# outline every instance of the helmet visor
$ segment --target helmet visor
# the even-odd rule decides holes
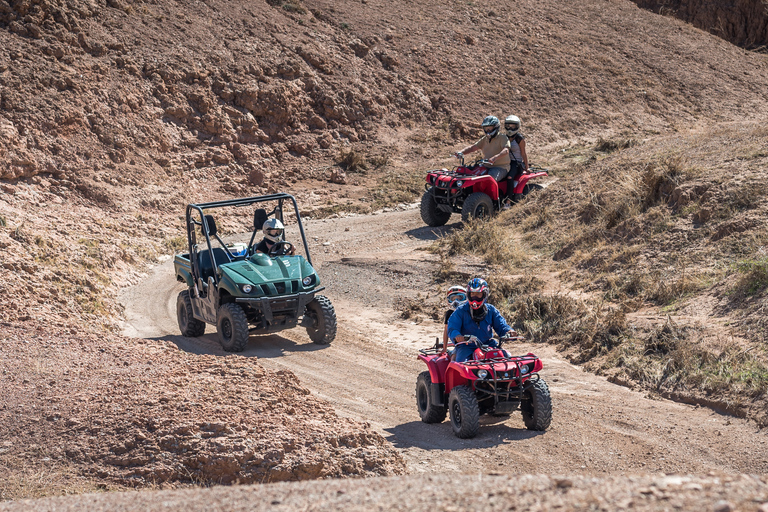
[[[484,293],[482,292],[470,292],[469,295],[469,300],[472,302],[482,302],[484,299]]]

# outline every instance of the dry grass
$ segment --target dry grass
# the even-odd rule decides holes
[[[486,221],[474,220],[464,224],[464,228],[456,231],[443,238],[438,242],[441,249],[449,256],[468,254],[480,257],[488,264],[509,268],[523,266],[529,259],[527,252],[520,242],[514,240],[508,228],[497,219]]]
[[[762,293],[768,286],[768,255],[754,259],[747,259],[739,261],[734,265],[739,277],[734,287],[734,292],[737,298],[742,298]]]
[[[711,398],[726,403],[764,395],[768,389],[768,368],[765,348],[760,348],[756,355],[751,348],[745,349],[735,343],[726,343],[716,347],[694,340],[698,329],[688,326],[679,326],[668,317],[666,322],[641,340],[634,340],[615,352],[604,364],[604,368],[619,368],[626,376],[654,390],[670,390],[691,389]]]
[[[74,470],[48,461],[46,466],[38,468],[30,467],[28,463],[18,461],[0,460],[0,465],[4,470],[4,476],[0,481],[0,501],[13,501],[23,499],[36,499],[53,496],[72,495],[77,495],[100,490],[105,487],[78,476]]]

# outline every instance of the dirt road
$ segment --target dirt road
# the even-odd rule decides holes
[[[336,309],[340,332],[331,346],[323,347],[312,344],[300,328],[275,335],[252,337],[242,357],[256,357],[267,368],[292,370],[307,388],[333,404],[339,414],[372,423],[402,453],[412,473],[477,472],[508,474],[535,473],[592,475],[626,473],[706,473],[712,470],[755,474],[768,472],[768,434],[747,421],[721,415],[707,409],[647,397],[586,372],[562,359],[552,347],[541,345],[511,347],[513,352],[534,352],[544,360],[543,376],[549,384],[554,400],[554,418],[551,429],[544,433],[527,431],[518,412],[507,418],[482,417],[479,436],[468,441],[454,438],[448,421],[435,425],[421,424],[415,406],[415,380],[423,365],[415,358],[416,350],[432,343],[443,327],[429,319],[416,323],[401,318],[392,306],[397,297],[414,297],[435,293],[429,273],[436,257],[422,250],[437,237],[458,225],[435,230],[425,227],[414,204],[406,208],[376,215],[305,221],[313,259]],[[171,340],[188,353],[224,355],[211,325],[204,337],[192,339],[179,336],[175,318],[175,298],[181,287],[174,280],[171,260],[155,268],[141,284],[123,291],[127,335]]]

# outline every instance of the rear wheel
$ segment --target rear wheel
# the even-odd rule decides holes
[[[219,308],[217,318],[217,326],[221,344],[225,351],[232,352],[242,352],[245,348],[247,344],[249,336],[248,322],[244,311],[237,303],[225,303]]]
[[[420,211],[422,219],[428,226],[437,227],[445,225],[451,216],[451,211],[446,212],[439,209],[432,193],[428,190],[424,192],[421,200]]]
[[[191,337],[198,337],[204,334],[206,326],[205,322],[195,319],[193,315],[193,309],[189,290],[185,290],[180,292],[177,298],[177,318],[180,331],[182,336]]]
[[[330,301],[327,297],[321,295],[317,295],[306,307],[305,315],[310,317],[312,321],[312,325],[307,326],[307,331],[310,338],[314,343],[323,345],[329,344],[335,339],[337,328],[337,321],[335,311]]]
[[[432,387],[431,377],[429,371],[425,371],[418,376],[416,388],[417,404],[418,411],[422,421],[425,423],[440,423],[445,419],[447,411],[445,406],[433,404],[431,391]]]
[[[472,219],[481,219],[486,220],[490,218],[494,210],[491,198],[486,194],[482,192],[477,192],[470,194],[464,202],[462,208],[462,221],[467,222]]]
[[[479,407],[477,399],[470,386],[463,385],[452,388],[449,399],[450,422],[454,433],[458,438],[471,438],[476,436],[479,430]]]
[[[550,426],[552,418],[552,405],[550,392],[546,383],[543,379],[539,379],[525,392],[522,400],[520,406],[524,422],[527,429],[538,431],[544,431]]]

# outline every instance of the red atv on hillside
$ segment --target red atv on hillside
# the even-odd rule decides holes
[[[480,160],[466,166],[462,156],[460,164],[450,171],[445,168],[428,172],[426,179],[425,190],[421,202],[420,210],[423,221],[431,227],[445,226],[452,213],[460,213],[464,222],[474,218],[486,219],[501,209],[508,187],[513,187],[514,194],[511,198],[513,202],[534,190],[544,188],[540,185],[528,183],[533,178],[548,176],[547,170],[532,165],[527,172],[519,176],[515,182],[512,177],[507,177],[499,182],[487,174],[490,163]]]
[[[426,423],[441,423],[449,410],[453,433],[460,438],[473,438],[479,430],[479,418],[482,414],[507,415],[520,408],[525,425],[529,430],[544,431],[550,426],[552,418],[552,402],[547,384],[537,373],[543,366],[541,360],[532,353],[521,356],[509,356],[501,347],[502,339],[497,347],[482,346],[475,350],[472,359],[460,363],[451,360],[448,354],[441,354],[439,342],[433,348],[419,350],[419,357],[429,368],[418,376],[416,388],[417,408],[422,421]]]

